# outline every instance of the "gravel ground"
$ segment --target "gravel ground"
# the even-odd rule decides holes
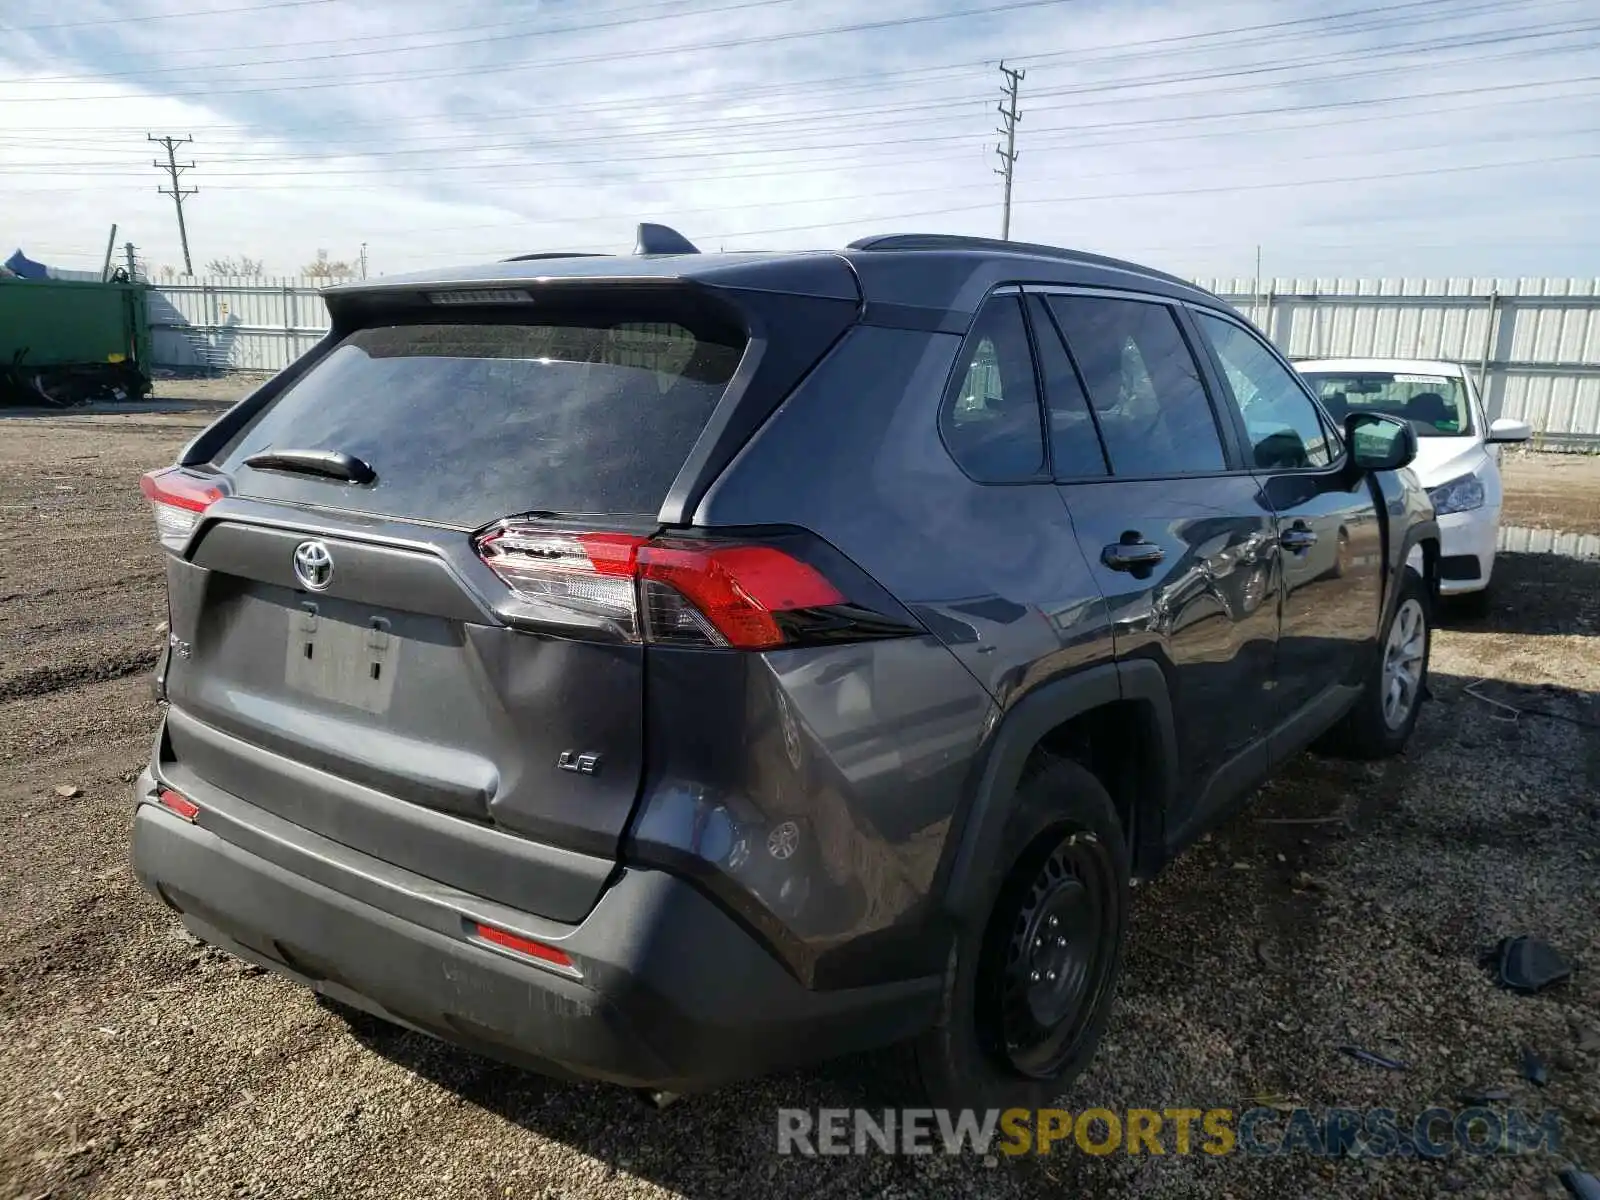
[[[549,1082],[371,1022],[349,1026],[298,989],[187,940],[170,914],[138,889],[127,866],[128,781],[144,760],[157,714],[146,684],[165,612],[150,522],[133,484],[138,472],[164,462],[236,390],[208,381],[162,381],[155,412],[0,418],[0,833],[10,850],[0,860],[0,1200],[102,1196],[421,1197],[670,1196],[1051,1196],[1157,1190],[1194,1197],[1559,1195],[1554,1158],[1453,1157],[1445,1162],[1055,1155],[1046,1160],[988,1163],[975,1157],[793,1159],[774,1154],[777,1107],[846,1106],[871,1097],[870,1058],[722,1090],[655,1114],[617,1089]],[[1245,811],[1140,891],[1118,1012],[1095,1065],[1065,1101],[1070,1107],[1250,1107],[1261,1096],[1314,1106],[1389,1107],[1409,1115],[1483,1084],[1507,1087],[1513,1104],[1561,1112],[1566,1156],[1600,1170],[1600,703],[1600,564],[1521,554],[1500,559],[1495,610],[1482,621],[1454,620],[1435,640],[1433,692],[1409,754],[1377,767],[1302,756]],[[1600,461],[1521,455],[1508,463],[1508,523],[1600,530]],[[1497,991],[1474,961],[1479,946],[1517,931],[1542,934],[1586,966],[1569,985],[1532,998]],[[1406,1061],[1403,1073],[1362,1065],[1334,1049],[1348,1041]],[[1538,1090],[1517,1077],[1524,1045],[1549,1063],[1549,1085]],[[1525,710],[1516,719],[1466,691],[1479,678],[1479,694]]]

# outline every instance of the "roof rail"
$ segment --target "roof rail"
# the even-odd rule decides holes
[[[514,256],[501,260],[503,262],[515,262],[554,259],[591,257],[602,257],[610,255],[592,252],[568,252],[553,251],[549,252],[538,252]]]
[[[876,251],[972,250],[1017,254],[1099,265],[1130,271],[1195,288],[1192,281],[1135,263],[1106,256],[1047,245],[960,235],[934,234],[899,234],[863,238],[849,244],[847,249]]]
[[[665,225],[644,222],[638,225],[634,255],[677,254],[698,254],[699,250],[680,233]]]

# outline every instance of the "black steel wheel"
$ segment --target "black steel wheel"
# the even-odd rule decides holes
[[[1125,829],[1110,795],[1092,771],[1073,761],[1040,752],[1029,764],[1009,801],[990,813],[993,835],[981,892],[969,892],[958,910],[966,914],[949,955],[942,1007],[934,1026],[904,1048],[915,1094],[936,1107],[1044,1107],[1059,1098],[1092,1058],[1112,1008],[1128,919],[1130,858]]]
[[[997,908],[980,970],[978,1015],[981,1037],[990,1051],[1019,1074],[1038,1079],[1053,1079],[1076,1054],[1110,982],[1120,921],[1117,872],[1104,842],[1093,831],[1071,830],[1052,835],[1019,865]]]

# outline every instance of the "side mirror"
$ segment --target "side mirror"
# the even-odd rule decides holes
[[[1491,422],[1486,440],[1490,443],[1518,443],[1528,441],[1532,435],[1532,428],[1529,422],[1511,418],[1502,417]]]
[[[1410,464],[1417,455],[1417,435],[1409,422],[1386,415],[1374,413],[1352,413],[1345,420],[1346,441],[1350,447],[1353,467],[1364,472],[1400,469]]]

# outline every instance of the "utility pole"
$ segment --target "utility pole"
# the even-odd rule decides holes
[[[1000,70],[1008,82],[1002,89],[1007,98],[997,106],[1005,124],[998,131],[1006,136],[1005,147],[996,146],[996,152],[1004,165],[995,172],[1004,178],[1004,204],[1002,228],[1002,240],[1009,240],[1014,167],[1019,154],[1015,148],[1017,123],[1021,119],[1017,108],[1020,82],[1025,76],[1025,70],[1007,68],[1002,60]]]
[[[110,278],[110,264],[115,246],[115,239],[118,227],[114,222],[110,228],[107,245],[104,257],[101,278],[102,283]]]
[[[153,160],[153,166],[168,171],[172,188],[157,188],[160,194],[169,195],[174,198],[186,273],[189,277],[193,275],[183,210],[183,199],[197,193],[197,188],[184,189],[179,186],[180,172],[194,168],[194,163],[179,164],[175,158],[176,146],[192,143],[192,137],[176,138],[169,136],[159,138],[149,133],[147,141],[161,145],[166,149],[168,161],[164,164],[157,160]]]
[[[360,278],[365,281],[367,277],[368,260],[367,253],[367,243],[363,242],[360,248]]]
[[[135,245],[130,241],[124,245],[126,264],[126,268],[130,282],[136,282],[136,262]]]

